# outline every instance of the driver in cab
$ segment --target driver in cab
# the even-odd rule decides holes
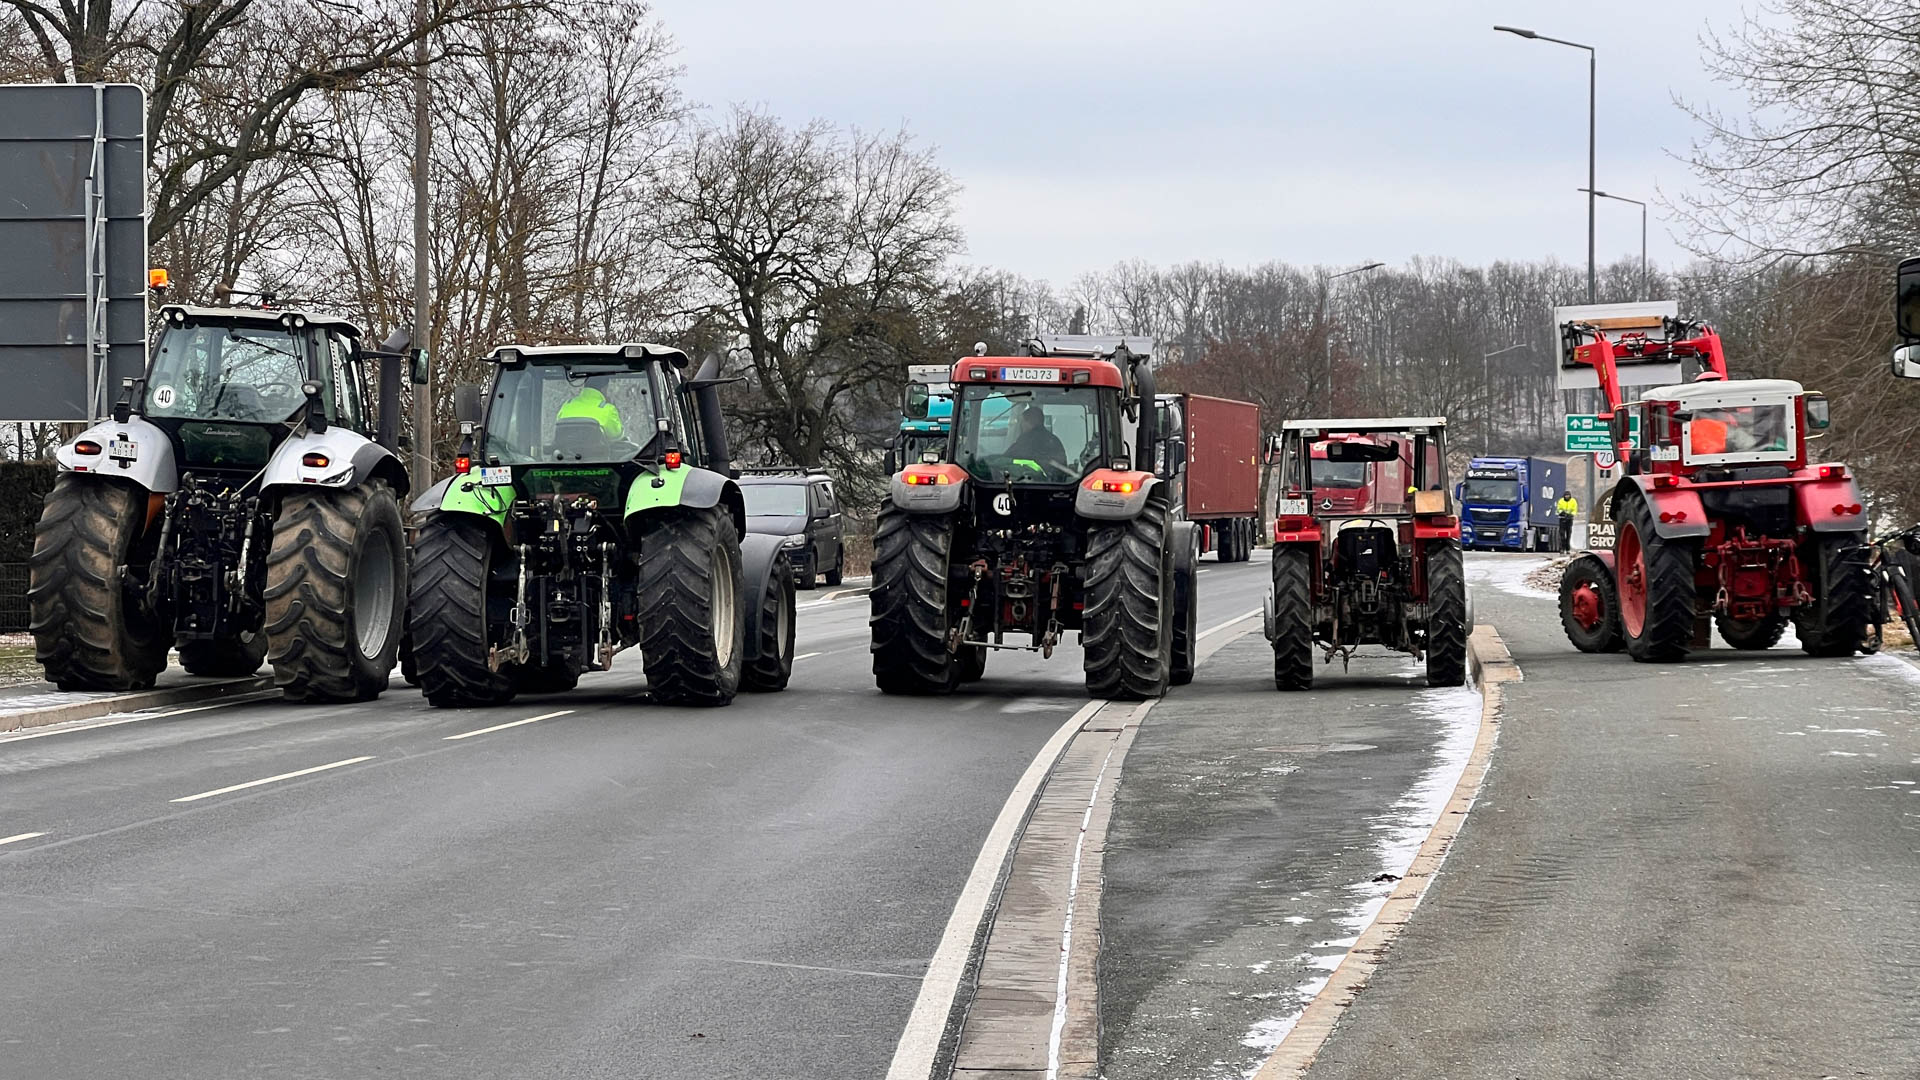
[[[1031,461],[1044,466],[1050,464],[1065,469],[1067,463],[1066,452],[1060,440],[1045,427],[1044,411],[1037,405],[1028,405],[1019,414],[1019,434],[1006,452],[1015,461]]]
[[[617,440],[623,436],[624,427],[618,410],[605,396],[611,381],[610,375],[590,376],[583,387],[569,400],[562,405],[557,416],[558,420],[577,419],[595,419],[608,439]]]

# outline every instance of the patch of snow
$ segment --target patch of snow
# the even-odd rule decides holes
[[[1856,662],[1874,670],[1876,674],[1882,674],[1920,684],[1920,668],[1896,655],[1883,652],[1858,658]]]
[[[1510,555],[1477,557],[1470,554],[1464,563],[1469,584],[1484,584],[1508,594],[1531,599],[1557,599],[1557,592],[1540,588],[1527,580],[1530,575],[1544,566],[1551,560],[1545,556]]]

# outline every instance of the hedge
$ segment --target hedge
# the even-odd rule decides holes
[[[57,473],[56,466],[50,462],[0,461],[0,563],[26,563],[33,548],[35,526],[40,516],[44,495],[53,488]]]

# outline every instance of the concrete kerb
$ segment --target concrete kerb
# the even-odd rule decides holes
[[[274,677],[267,675],[248,678],[205,682],[109,695],[74,695],[77,700],[0,712],[0,733],[168,706],[211,701],[273,689]]]
[[[1498,735],[1501,684],[1523,678],[1504,643],[1492,626],[1480,626],[1469,638],[1469,670],[1484,699],[1477,740],[1447,805],[1397,887],[1287,1035],[1254,1076],[1254,1080],[1292,1080],[1305,1074],[1341,1017],[1363,989],[1430,886],[1482,786]]]

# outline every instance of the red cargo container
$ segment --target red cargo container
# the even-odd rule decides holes
[[[1181,517],[1203,524],[1202,551],[1217,551],[1222,562],[1245,560],[1255,544],[1258,528],[1261,431],[1259,406],[1253,403],[1189,394],[1159,394],[1163,434],[1183,438],[1186,448],[1185,463],[1178,485]]]

